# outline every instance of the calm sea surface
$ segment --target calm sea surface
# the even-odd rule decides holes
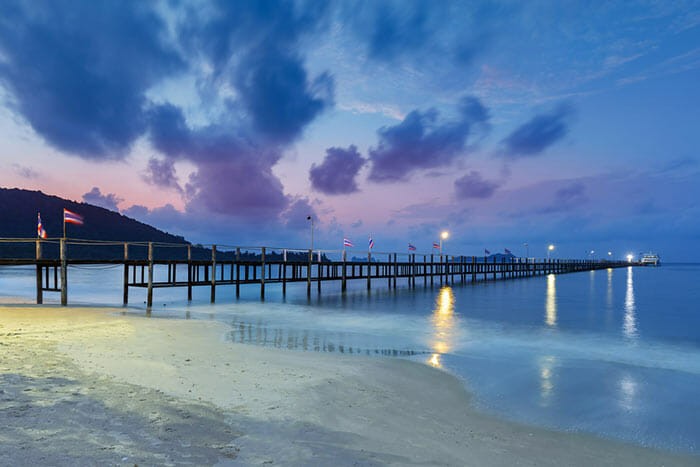
[[[285,301],[278,285],[268,285],[265,306],[260,306],[258,287],[244,285],[241,300],[234,299],[232,286],[217,287],[217,305],[208,304],[209,288],[196,289],[193,303],[186,303],[186,289],[156,289],[152,317],[179,317],[220,320],[232,325],[232,341],[303,351],[335,352],[409,358],[440,367],[458,376],[472,393],[478,408],[508,419],[569,431],[582,431],[641,444],[700,454],[700,265],[664,265],[657,268],[630,268],[442,287],[438,284],[409,290],[404,282],[397,291],[389,290],[385,281],[373,281],[373,291],[366,293],[364,280],[351,284],[347,294],[340,293],[338,284],[324,284],[323,293],[307,301],[305,283],[290,287]],[[121,305],[121,268],[72,267],[69,271],[70,304]],[[32,302],[34,294],[34,277],[31,268],[0,268],[0,303]],[[130,289],[131,313],[145,315],[144,290]],[[55,303],[59,296],[47,293],[46,302]]]

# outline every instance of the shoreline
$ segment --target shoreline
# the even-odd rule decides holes
[[[123,309],[85,307],[21,306],[0,306],[0,374],[5,388],[0,395],[0,439],[11,448],[0,455],[0,463],[41,461],[27,449],[50,455],[56,451],[51,445],[64,438],[64,457],[51,457],[52,463],[63,465],[76,462],[101,463],[185,463],[195,455],[197,464],[247,465],[271,462],[287,465],[329,464],[340,465],[593,465],[696,465],[699,458],[579,433],[567,433],[510,422],[472,409],[467,390],[456,376],[415,361],[280,350],[231,342],[223,338],[231,327],[221,322],[171,318],[153,319],[125,314]],[[82,448],[74,446],[68,441],[88,428],[101,440]],[[96,420],[86,419],[84,405],[91,406]],[[109,419],[120,420],[118,428],[109,426]]]

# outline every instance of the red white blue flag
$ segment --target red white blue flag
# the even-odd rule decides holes
[[[83,223],[83,217],[80,215],[68,210],[64,208],[64,223],[70,223],[80,225],[84,224]]]
[[[411,251],[416,251],[416,247],[413,244],[409,243],[408,246],[408,250]]]
[[[350,239],[346,238],[344,238],[343,242],[343,246],[346,247],[352,247],[354,246]]]
[[[374,246],[374,241],[370,235],[369,237],[368,246],[369,250],[372,250]]]
[[[38,217],[37,234],[38,238],[43,238],[41,239],[47,238],[47,233],[43,227],[40,215],[40,213],[38,213]]]
[[[433,248],[436,249],[441,249],[441,247],[439,243],[437,242],[433,242]]]
[[[486,255],[490,255],[490,251],[488,249],[484,249],[485,256]]]

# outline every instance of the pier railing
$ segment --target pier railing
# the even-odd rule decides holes
[[[484,257],[444,254],[373,252],[360,252],[356,250],[318,250],[257,246],[197,245],[178,243],[95,241],[59,238],[55,239],[0,239],[0,266],[27,265],[36,267],[36,303],[42,304],[44,292],[60,292],[62,306],[68,303],[68,267],[74,265],[123,265],[123,304],[128,304],[130,287],[146,288],[147,292],[147,306],[152,307],[154,288],[186,287],[188,300],[192,300],[193,287],[210,287],[210,302],[215,302],[217,286],[234,286],[236,297],[240,297],[241,286],[255,284],[260,287],[260,296],[264,301],[266,286],[280,283],[284,296],[290,283],[305,283],[308,297],[314,286],[320,294],[323,282],[340,281],[342,292],[346,291],[348,281],[365,281],[367,290],[386,281],[387,287],[394,288],[403,281],[407,286],[462,283],[526,277],[629,266],[630,262],[587,259],[551,259],[500,257]]]

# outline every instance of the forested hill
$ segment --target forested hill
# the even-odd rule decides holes
[[[45,194],[39,191],[0,188],[0,238],[35,238],[37,234],[37,213],[40,212],[43,226],[50,239],[63,236],[63,208],[65,208],[84,217],[84,225],[68,225],[67,237],[78,239],[130,241],[147,241],[169,243],[187,243],[183,237],[172,235],[140,222],[104,208],[84,203],[80,203]]]

